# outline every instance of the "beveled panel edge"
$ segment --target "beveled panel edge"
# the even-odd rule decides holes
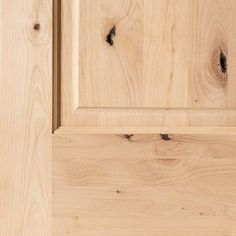
[[[54,133],[54,135],[69,134],[124,134],[130,135],[135,134],[160,134],[164,135],[173,134],[195,134],[218,135],[236,135],[236,127],[90,127],[60,126]]]
[[[61,93],[60,91],[61,87],[60,82],[61,84],[61,0],[53,0],[53,58],[52,65],[53,69],[52,82],[52,109],[52,134],[60,125],[60,119],[61,113],[60,115],[61,97]]]
[[[61,96],[61,64],[62,45],[61,41],[62,33],[62,0],[54,0],[53,3],[53,82],[53,100],[52,129],[52,133],[57,132],[65,131],[69,129],[71,130],[75,130],[82,133],[94,133],[92,134],[101,133],[148,133],[191,133],[189,134],[206,133],[221,134],[228,133],[226,134],[236,133],[236,127],[229,124],[228,126],[219,125],[207,126],[184,126],[180,125],[174,126],[152,126],[154,125],[147,126],[143,125],[143,126],[136,127],[128,125],[117,126],[101,125],[90,125],[82,124],[85,122],[78,122],[79,124],[75,124],[74,120],[79,119],[83,120],[86,119],[86,114],[97,113],[102,114],[113,111],[118,111],[123,108],[90,108],[78,107],[74,106],[68,111],[66,115],[68,119],[63,122],[61,108],[62,103]],[[152,110],[150,111],[159,110],[166,110],[170,112],[171,108],[142,108],[134,109],[132,107],[131,111],[136,110],[142,111],[143,110]],[[235,109],[220,109],[200,109],[201,110],[219,111],[227,113],[232,111],[235,112]],[[196,109],[189,109],[195,112],[199,109]],[[180,109],[172,109],[175,110],[182,110]],[[93,119],[96,119],[95,115]],[[68,7],[71,9],[71,6]],[[127,107],[125,110],[127,111]]]

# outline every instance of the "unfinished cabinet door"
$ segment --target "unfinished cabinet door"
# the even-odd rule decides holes
[[[132,126],[139,127],[147,126],[202,127],[231,127],[236,125],[235,109],[236,105],[236,60],[235,56],[236,50],[235,1],[231,0],[68,0],[62,0],[62,64],[61,123],[65,125],[108,127]]]
[[[0,173],[0,236],[236,236],[236,43],[236,0],[0,0]],[[50,129],[53,123],[53,135]]]

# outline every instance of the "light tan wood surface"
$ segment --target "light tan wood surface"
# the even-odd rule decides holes
[[[0,107],[0,236],[177,236],[236,236],[236,48],[236,0],[20,0],[0,0]]]
[[[76,131],[68,133],[55,134],[53,138],[53,229],[54,235],[61,236],[67,235],[71,236],[82,235],[128,235],[187,236],[192,235],[197,236],[216,235],[234,236],[236,232],[236,142],[236,135],[169,135],[169,141],[163,140],[159,134],[149,135],[124,134],[120,135],[79,135]]]
[[[61,127],[55,131],[53,138],[53,235],[116,236],[126,235],[147,236],[234,236],[236,232],[236,168],[235,155],[236,137],[235,133],[236,121],[236,69],[236,29],[235,22],[236,2],[231,0],[62,0],[61,77]],[[173,135],[165,135],[161,138],[160,133]]]
[[[0,114],[0,236],[51,236],[51,183],[52,179],[51,172],[51,126],[52,96],[51,98],[52,82],[52,0],[0,0],[0,55],[1,59],[0,70],[0,105],[1,109]]]
[[[236,52],[236,33],[235,20],[236,2],[232,0],[163,0],[62,0],[62,63],[61,124],[69,126],[92,127],[141,127],[154,126],[195,127],[235,127],[236,97],[235,93],[236,85],[236,60],[234,56]]]
[[[73,12],[79,20],[77,24],[72,26],[74,30],[79,31],[78,39],[75,43],[79,44],[77,51],[72,48],[72,54],[78,54],[79,71],[77,77],[79,88],[78,95],[80,107],[170,107],[227,108],[234,104],[235,97],[229,98],[229,94],[233,91],[230,85],[235,83],[234,76],[228,76],[228,69],[235,66],[233,61],[229,62],[228,57],[232,57],[231,50],[235,43],[235,39],[231,34],[235,35],[234,22],[234,1],[224,0],[170,0],[166,1],[156,0],[112,0],[75,0]],[[105,38],[114,25],[116,30],[112,39],[114,45],[109,45]],[[223,73],[219,64],[221,52],[225,55],[227,62]]]

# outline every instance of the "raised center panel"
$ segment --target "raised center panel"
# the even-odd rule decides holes
[[[213,108],[226,108],[231,105],[229,84],[233,82],[229,69],[233,65],[229,63],[230,43],[230,21],[229,6],[225,0],[137,0],[77,0],[77,7],[74,13],[77,26],[73,29],[77,31],[79,35],[76,41],[78,50],[72,52],[74,56],[79,58],[75,66],[79,68],[75,80],[78,80],[78,103],[80,107],[127,107],[184,108],[188,107]]]
[[[62,72],[61,85],[61,123],[65,125],[94,126],[215,126],[235,126],[236,90],[236,19],[235,15],[236,7],[236,2],[228,0],[62,0],[61,68]]]

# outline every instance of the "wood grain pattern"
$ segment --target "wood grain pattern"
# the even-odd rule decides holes
[[[235,127],[235,119],[236,99],[235,91],[236,85],[235,74],[235,41],[236,29],[234,25],[236,4],[233,0],[211,0],[203,1],[193,0],[189,1],[185,0],[96,0],[92,1],[88,0],[62,0],[63,4],[62,25],[62,85],[61,124],[69,126],[91,126],[100,128],[105,126],[122,127],[172,126],[181,127]],[[107,41],[107,37],[115,25],[115,34],[112,34],[112,46]]]
[[[1,58],[0,73],[0,104],[1,108],[0,117],[0,236],[51,236],[51,230],[51,142],[50,138],[52,121],[51,117],[52,95],[51,97],[52,83],[52,0],[23,0],[19,1],[9,0],[0,0],[0,54]]]
[[[230,27],[233,23],[231,15],[235,14],[230,8],[232,4],[232,0],[209,0],[205,1],[167,0],[163,1],[151,0],[147,1],[137,0],[115,0],[111,1],[103,0],[90,1],[80,0],[79,5],[79,47],[79,76],[75,79],[79,80],[79,107],[176,107],[225,108],[229,107],[228,92],[232,88],[228,86],[230,78],[228,73],[234,65],[229,64],[229,55],[233,46],[229,41],[230,37],[234,38],[236,32]],[[117,32],[113,36],[113,45],[109,45],[106,41],[106,36],[114,25]],[[221,54],[225,56],[225,65],[223,71],[220,61]],[[77,53],[73,50],[72,54]]]
[[[189,36],[191,39],[188,45],[189,51],[189,71],[188,75],[189,79],[188,87],[190,99],[188,105],[191,107],[212,107],[223,108],[228,107],[228,89],[230,92],[231,87],[228,87],[228,79],[234,79],[228,77],[228,71],[233,65],[228,65],[228,61],[226,61],[226,71],[222,71],[220,64],[220,57],[222,52],[228,59],[228,56],[231,52],[228,42],[228,35],[231,30],[229,17],[231,13],[229,5],[230,1],[216,1],[212,0],[204,1],[193,0],[191,3],[191,8],[188,13],[191,18],[191,26]]]
[[[188,49],[186,45],[188,41],[188,24],[190,24],[187,13],[191,4],[188,0],[178,0],[158,1],[153,0],[149,1],[144,1],[144,44],[143,49],[144,71],[144,82],[145,93],[144,91],[145,100],[144,107],[187,107],[187,102],[188,66]]]
[[[132,0],[112,1],[106,0],[98,1],[90,0],[92,1],[82,0],[79,5],[80,11],[80,26],[79,42],[80,46],[79,85],[79,106],[84,107],[113,107],[119,106],[123,107],[130,106],[139,107],[142,103],[142,81],[142,40],[143,34],[142,30],[143,0]],[[116,32],[113,39],[114,43],[110,45],[106,42],[106,38],[110,30],[115,26]]]
[[[147,135],[79,135],[74,130],[69,133],[55,134],[53,138],[53,215],[54,235],[60,236],[90,235],[158,235],[163,236],[170,235],[193,236],[204,235],[234,236],[236,232],[236,206],[235,202],[236,192],[236,169],[235,150],[236,142],[235,135],[169,135],[170,141],[163,140],[159,134]]]

